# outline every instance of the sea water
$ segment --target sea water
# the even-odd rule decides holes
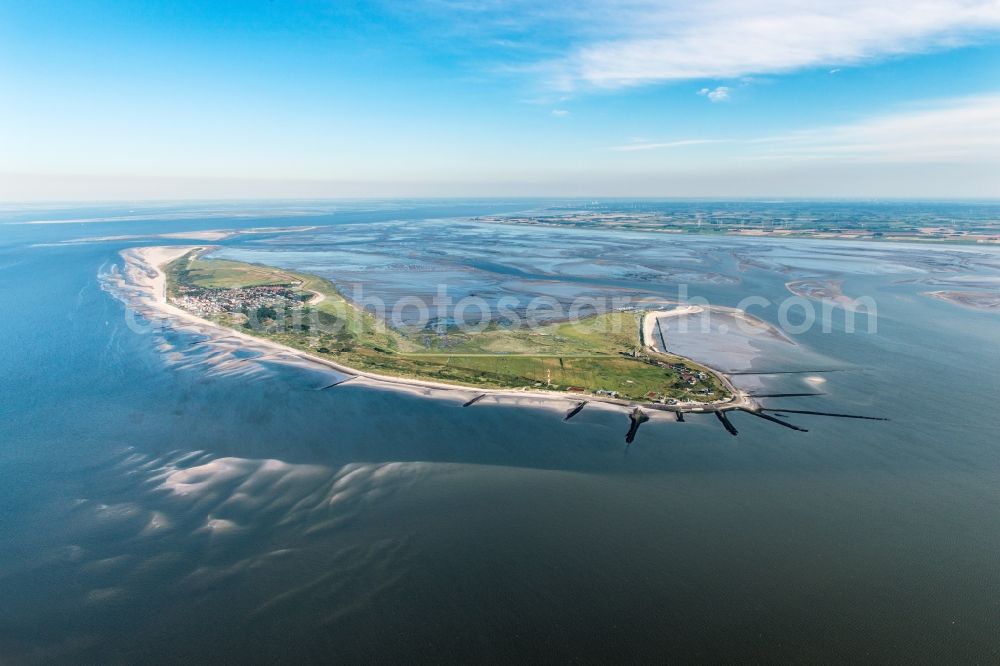
[[[999,315],[930,298],[917,278],[961,275],[996,276],[998,255],[989,248],[680,236],[480,224],[469,217],[544,206],[540,201],[253,204],[4,209],[0,227],[0,498],[0,661],[7,663],[395,660],[816,660],[997,661],[1000,572]],[[178,329],[139,334],[99,279],[129,246],[186,241],[143,240],[65,241],[208,229],[316,225],[311,232],[261,234],[220,241],[217,255],[316,271],[349,293],[356,283],[389,302],[408,293],[432,294],[438,283],[486,298],[634,294],[669,300],[685,293],[730,308],[752,293],[775,303],[752,312],[775,327],[789,279],[839,279],[847,296],[871,296],[877,304],[877,330],[846,331],[846,313],[836,310],[828,333],[817,325],[782,342],[744,340],[728,371],[831,371],[742,377],[755,392],[824,394],[760,400],[774,407],[885,417],[884,422],[786,414],[809,433],[794,432],[743,413],[731,417],[740,434],[732,438],[711,415],[652,419],[625,448],[626,411],[588,407],[566,423],[553,408],[444,399],[350,384],[323,392],[317,371],[248,357],[225,363]],[[725,341],[699,346],[697,330],[671,339],[690,354],[726,351]]]

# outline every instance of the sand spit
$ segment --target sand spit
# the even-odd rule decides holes
[[[106,242],[156,240],[178,240],[216,242],[230,239],[245,235],[254,235],[276,233],[295,233],[311,231],[319,228],[314,226],[292,226],[288,227],[262,227],[243,229],[223,229],[196,231],[175,232],[145,235],[141,234],[131,235],[104,236],[77,238],[50,244],[42,244],[47,246],[56,245],[69,245]]]
[[[666,352],[665,342],[660,334],[659,330],[658,321],[661,319],[704,313],[704,308],[694,305],[689,306],[682,306],[669,310],[663,310],[651,311],[644,314],[641,327],[641,344],[656,351],[656,344],[660,343],[663,348],[661,351]]]
[[[664,319],[686,317],[702,317],[709,318],[713,316],[731,317],[736,320],[737,324],[755,332],[791,344],[797,344],[777,327],[756,317],[738,308],[713,305],[687,305],[668,310],[651,311],[647,313],[643,322],[642,335],[642,344],[665,353],[672,353],[666,348],[664,336],[660,336],[660,330],[657,325],[657,321]]]

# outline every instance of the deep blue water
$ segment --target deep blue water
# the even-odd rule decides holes
[[[921,296],[929,287],[907,279],[996,274],[995,252],[975,247],[976,260],[948,273],[927,272],[932,251],[879,243],[876,257],[865,244],[659,237],[635,256],[633,235],[501,228],[440,220],[532,208],[540,202],[362,202],[258,207],[257,217],[232,217],[247,205],[157,208],[144,220],[0,225],[0,623],[0,663],[114,663],[200,661],[627,661],[631,660],[996,662],[1000,657],[1000,409],[1000,316]],[[840,312],[830,334],[815,329],[796,337],[797,349],[837,369],[816,386],[797,374],[767,378],[767,389],[820,389],[826,396],[772,400],[783,407],[886,416],[888,423],[790,414],[808,433],[791,432],[745,414],[732,417],[741,434],[732,438],[710,416],[648,422],[626,452],[624,412],[587,408],[567,424],[552,410],[445,400],[355,386],[316,392],[322,378],[306,370],[251,360],[222,372],[179,331],[140,335],[127,327],[124,307],[97,279],[134,240],[60,245],[70,239],[239,227],[320,225],[311,235],[277,234],[223,241],[224,253],[282,252],[283,262],[322,261],[339,243],[380,229],[379,253],[430,262],[426,249],[448,252],[476,289],[519,290],[521,273],[600,288],[675,296],[682,267],[694,294],[731,307],[748,291],[780,301],[787,276],[839,274],[846,294],[874,296],[879,308],[877,334],[846,334]],[[357,271],[375,291],[420,290],[420,275],[374,262]],[[2,222],[120,216],[140,206],[4,212]],[[758,369],[794,368],[800,357],[770,355],[751,360]],[[734,253],[756,257],[776,269],[737,269]],[[618,271],[616,262],[646,266],[644,278]],[[584,264],[601,255],[591,280]],[[963,258],[950,248],[941,263]],[[773,308],[756,313],[774,323]]]

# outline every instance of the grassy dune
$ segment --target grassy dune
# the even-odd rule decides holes
[[[186,268],[187,272],[185,282],[192,285],[212,289],[237,288],[270,285],[292,285],[301,282],[300,278],[279,269],[223,260],[194,260],[187,263]],[[185,265],[177,264],[178,269]]]
[[[327,279],[271,267],[216,259],[203,259],[192,253],[167,266],[168,292],[172,297],[192,291],[210,297],[222,290],[281,285],[304,295],[308,292],[323,294],[323,301],[291,310],[277,320],[252,321],[242,314],[220,314],[211,318],[223,324],[334,360],[349,366],[378,373],[489,388],[542,388],[552,390],[616,391],[623,398],[644,400],[649,393],[686,400],[710,400],[724,397],[724,390],[713,374],[693,388],[681,382],[677,369],[661,367],[654,362],[684,363],[691,372],[707,370],[695,363],[668,355],[642,353],[640,359],[629,355],[639,349],[640,312],[613,312],[590,316],[575,322],[559,322],[531,329],[492,327],[479,333],[454,330],[409,332],[393,329],[367,312],[355,308]],[[706,397],[695,391],[709,388],[714,392]]]

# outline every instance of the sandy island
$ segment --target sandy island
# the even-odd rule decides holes
[[[1000,310],[1000,294],[994,292],[980,291],[940,290],[934,291],[920,292],[925,296],[938,299],[968,308],[977,310],[990,311]]]
[[[535,389],[492,389],[376,374],[339,364],[332,360],[222,326],[170,304],[167,299],[165,265],[194,250],[205,250],[206,246],[153,246],[127,249],[120,253],[125,262],[123,274],[113,273],[107,277],[120,292],[122,299],[151,321],[159,318],[187,324],[196,332],[216,341],[235,338],[243,346],[260,351],[280,353],[283,359],[292,363],[323,367],[344,375],[353,382],[383,388],[401,389],[432,396],[432,391],[456,394],[472,394],[511,399],[516,403],[556,407],[555,402],[576,404],[582,400],[614,406],[633,407],[638,405],[662,412],[677,412],[706,413],[739,409],[755,411],[757,406],[747,394],[734,386],[729,377],[720,372],[709,369],[734,396],[725,402],[680,402],[675,405],[650,404],[592,395],[585,395]],[[640,332],[644,345],[654,348],[652,335],[658,318],[694,314],[704,310],[698,306],[683,306],[671,310],[646,312],[643,317]]]
[[[843,293],[842,288],[843,284],[842,280],[828,279],[807,279],[786,282],[785,286],[791,293],[797,296],[821,302],[827,302],[840,307],[848,311],[858,311],[858,302]]]
[[[220,229],[197,231],[174,232],[155,234],[136,234],[88,237],[65,240],[54,243],[39,244],[38,246],[51,246],[126,241],[147,242],[151,240],[178,240],[215,242],[234,238],[246,235],[257,235],[279,233],[294,233],[311,231],[318,228],[314,226],[290,226],[288,227],[259,227],[244,229]]]

